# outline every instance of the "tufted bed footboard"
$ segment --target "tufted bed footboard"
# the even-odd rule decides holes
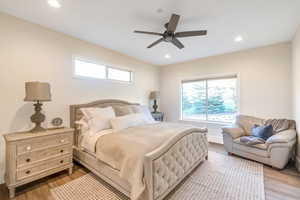
[[[206,130],[204,134],[199,132],[190,133],[181,138],[175,138],[164,146],[146,155],[144,166],[145,168],[145,178],[147,186],[148,194],[148,200],[161,200],[181,181],[201,162],[207,158],[208,154],[208,144],[206,134]]]

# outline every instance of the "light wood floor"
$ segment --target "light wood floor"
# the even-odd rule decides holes
[[[267,166],[264,166],[264,180],[265,188],[266,200],[300,200],[300,174],[296,170],[291,162],[286,169],[279,171],[271,168]],[[90,171],[75,163],[74,169],[74,173],[70,176],[68,175],[67,171],[58,173],[43,179],[34,182],[21,187],[17,188],[17,193],[14,199],[19,200],[54,200],[51,196],[50,189],[64,184],[84,175]],[[216,144],[210,144],[209,149],[218,153],[227,155],[222,145]],[[4,185],[0,185],[0,200],[8,200],[8,190]]]

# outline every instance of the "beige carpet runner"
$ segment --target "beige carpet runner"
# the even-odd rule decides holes
[[[209,159],[203,163],[195,170],[165,199],[170,200],[265,200],[263,177],[263,167],[261,164],[240,158],[221,154],[213,152],[209,152]],[[128,198],[100,179],[92,174],[87,174],[64,185],[58,187],[51,190],[53,197],[57,200],[128,200]]]

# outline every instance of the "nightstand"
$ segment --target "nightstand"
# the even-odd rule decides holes
[[[151,112],[152,116],[155,120],[156,121],[163,121],[164,117],[164,113],[160,112],[152,112],[152,114]]]
[[[5,178],[6,184],[9,190],[9,195],[11,199],[15,196],[15,188],[22,185],[55,173],[63,170],[68,169],[70,174],[72,173],[73,161],[72,163],[73,156],[72,147],[73,145],[74,129],[66,128],[48,130],[44,132],[30,133],[32,132],[22,132],[12,133],[4,135],[6,143],[6,169]]]

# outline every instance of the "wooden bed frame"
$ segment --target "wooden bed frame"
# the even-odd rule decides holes
[[[207,142],[206,133],[191,133],[180,137],[176,137],[168,143],[149,153],[145,157],[144,169],[145,171],[145,178],[147,189],[147,200],[161,200],[193,170],[198,164],[207,159],[208,151]],[[108,165],[98,159],[94,155],[83,150],[80,146],[81,133],[75,122],[80,119],[83,115],[80,110],[80,108],[94,107],[99,107],[101,108],[110,106],[113,107],[115,106],[140,105],[119,100],[98,100],[90,103],[70,106],[70,126],[75,129],[74,144],[74,159],[85,167],[121,192],[130,198],[131,185],[128,182],[120,177],[118,171],[112,168]],[[185,170],[176,162],[170,167],[164,167],[165,170],[163,175],[160,174],[161,165],[168,156],[169,159],[171,154],[179,157],[179,160],[183,162],[189,160],[186,164]],[[188,149],[183,149],[187,147],[181,145],[188,140],[189,141],[198,141],[199,144],[195,146],[190,145]],[[181,167],[182,174],[176,174],[176,178],[170,181],[164,177],[169,177],[174,174],[177,168]],[[189,158],[185,157],[178,153],[179,149],[189,151],[193,148],[193,152],[189,154]],[[165,183],[158,186],[158,181],[156,180],[158,176],[162,176],[159,178],[165,178]],[[193,153],[192,161],[190,160]]]

